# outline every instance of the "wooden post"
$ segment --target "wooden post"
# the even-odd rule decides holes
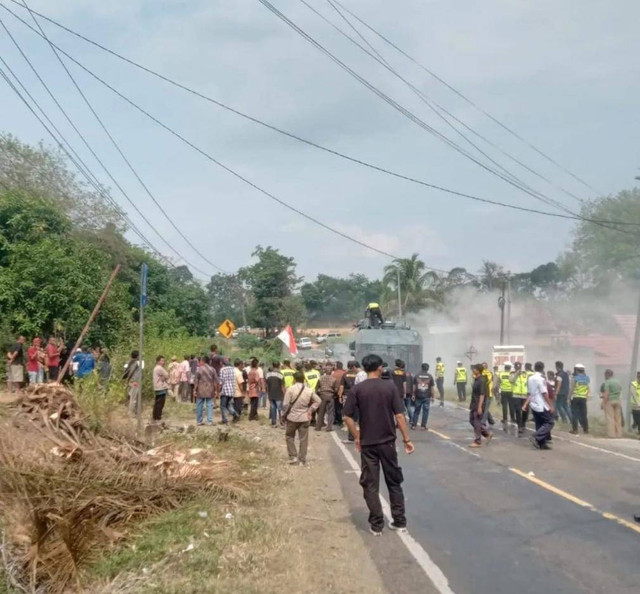
[[[61,382],[65,375],[71,363],[74,354],[82,343],[91,326],[98,314],[101,307],[105,300],[120,269],[120,265],[118,264],[112,273],[105,287],[101,296],[95,306],[88,320],[80,334],[67,360],[59,373],[59,381]]]

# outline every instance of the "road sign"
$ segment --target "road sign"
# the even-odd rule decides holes
[[[236,327],[234,323],[227,319],[219,326],[218,330],[223,337],[227,338],[227,339],[231,337],[233,333],[236,329]]]

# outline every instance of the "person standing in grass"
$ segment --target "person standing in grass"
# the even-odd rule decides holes
[[[235,383],[234,400],[234,406],[239,419],[242,414],[244,402],[244,398],[246,393],[246,385],[243,371],[244,365],[243,360],[237,359],[234,362]]]
[[[174,400],[178,402],[178,389],[180,381],[180,370],[178,361],[176,356],[172,356],[170,364],[168,365],[169,381],[169,385],[170,387],[169,392]]]
[[[190,381],[190,370],[189,355],[184,355],[182,360],[179,365],[179,401],[185,403],[189,401]]]
[[[270,419],[272,427],[277,427],[279,421],[281,421],[282,411],[282,404],[284,396],[284,377],[280,370],[280,362],[274,362],[270,371],[267,372],[266,380],[266,387],[270,404]]]
[[[313,412],[320,406],[320,397],[305,384],[305,373],[297,370],[294,376],[294,385],[288,388],[284,396],[283,406],[284,410],[283,421],[286,425],[285,437],[290,464],[295,465],[299,464],[305,465],[307,456],[309,429]],[[299,441],[299,449],[296,451],[295,439],[297,433]]]
[[[48,372],[48,378],[50,382],[58,382],[58,375],[60,367],[60,354],[61,350],[60,345],[57,344],[54,336],[49,337],[46,349]]]
[[[22,390],[24,383],[24,361],[25,357],[24,346],[26,340],[24,336],[19,336],[16,342],[11,347],[7,354],[7,362],[9,367],[11,386],[11,391],[18,390],[18,391]]]
[[[264,381],[261,377],[257,359],[252,359],[250,362],[250,368],[247,379],[247,392],[250,402],[249,421],[258,420],[258,408],[261,394],[263,391],[263,383]]]
[[[203,359],[202,365],[197,368],[194,386],[194,392],[196,400],[196,419],[198,425],[203,425],[203,409],[206,404],[207,411],[207,425],[213,425],[213,400],[216,393],[218,382],[218,375],[215,370],[211,365],[211,357],[206,355]]]
[[[223,425],[228,423],[227,413],[230,415],[234,424],[239,419],[239,415],[236,410],[234,404],[234,399],[236,387],[236,370],[228,358],[224,358],[222,367],[219,375],[220,387],[220,402],[221,418]]]
[[[169,388],[169,375],[164,367],[165,363],[165,358],[162,354],[156,357],[156,364],[153,371],[153,376],[152,380],[155,399],[152,416],[154,421],[160,421],[162,417],[162,414]]]

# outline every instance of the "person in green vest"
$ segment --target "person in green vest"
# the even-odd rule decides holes
[[[584,365],[577,363],[574,367],[574,371],[571,384],[571,401],[572,423],[572,429],[569,433],[578,434],[578,423],[581,426],[585,434],[589,434],[588,416],[587,403],[591,393],[590,382],[590,377],[586,375]]]
[[[454,383],[457,389],[457,394],[460,403],[466,401],[466,390],[468,378],[466,369],[463,365],[461,361],[458,361],[456,366],[454,379]]]
[[[603,385],[602,396],[602,407],[604,411],[607,425],[607,435],[611,438],[622,438],[622,409],[621,400],[622,386],[618,380],[614,377],[614,372],[610,369],[605,370],[605,381]]]
[[[436,360],[435,375],[436,385],[439,393],[440,401],[439,407],[444,407],[444,387],[445,365],[441,358],[442,357],[437,357]]]
[[[498,379],[502,410],[502,422],[504,431],[508,432],[508,417],[514,424],[516,421],[513,398],[513,392],[514,386],[511,382],[511,364],[507,362],[504,365],[504,371],[498,373]]]
[[[284,387],[285,391],[292,386],[295,382],[294,375],[295,377],[295,370],[293,369],[289,360],[284,360],[280,371],[283,376],[284,380]]]
[[[638,370],[636,380],[631,383],[630,390],[630,396],[631,412],[633,420],[633,428],[637,428],[640,435],[640,372]]]
[[[513,399],[515,416],[518,429],[517,433],[519,438],[525,433],[526,419],[523,409],[524,404],[528,396],[528,376],[526,371],[522,369],[522,365],[519,361],[514,364],[514,370],[510,376],[510,381],[513,386]]]
[[[365,312],[365,316],[369,321],[370,326],[373,328],[377,328],[383,325],[384,321],[379,303],[371,302],[368,306]]]

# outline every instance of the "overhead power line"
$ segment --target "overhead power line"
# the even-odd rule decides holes
[[[527,146],[549,162],[586,187],[594,191],[593,186],[561,164],[553,158],[490,113],[484,109],[443,79],[433,71],[414,58],[352,11],[346,7],[338,0],[331,0],[334,2],[364,26],[390,46],[446,87],[470,105]]]
[[[417,116],[398,103],[343,62],[297,25],[267,0],[257,0],[271,12],[308,42],[315,47],[355,79],[377,96],[417,125],[439,138],[458,152],[462,154],[482,168],[515,187],[539,200],[549,204],[554,203],[536,192],[531,191],[515,182],[506,176],[488,166],[454,143],[444,135],[427,124]],[[556,203],[557,207],[572,215],[579,216],[562,205]],[[595,223],[606,228],[616,229],[602,223]]]
[[[155,227],[133,201],[119,183],[93,149],[89,144],[85,137],[77,127],[66,111],[59,102],[28,57],[8,29],[3,21],[0,18],[0,24],[38,79],[84,144],[105,172],[141,217],[154,232],[176,255],[176,256],[184,261],[195,270],[207,277],[208,274],[189,262],[186,258],[171,245]],[[86,175],[83,167],[88,171],[90,171],[87,165],[78,156],[79,162],[74,159],[74,163],[83,175]],[[28,93],[26,88],[17,75],[3,59],[2,61],[5,65],[19,85]],[[30,93],[29,96],[39,110],[49,122],[50,120],[44,111]],[[58,145],[61,146],[67,155],[71,156],[67,150],[63,147],[59,140],[55,138]],[[164,259],[162,253],[154,247],[151,248]],[[62,136],[63,142],[70,146],[67,140]],[[152,245],[149,241],[145,237],[145,244]],[[73,151],[74,155],[78,155]],[[93,176],[96,181],[98,180]]]
[[[172,227],[193,250],[199,256],[212,267],[221,272],[225,271],[213,262],[196,247],[175,223],[167,213],[138,173],[122,150],[120,146],[106,126],[65,64],[52,44],[25,0],[22,0],[23,5],[29,12],[38,29],[47,43],[81,97],[127,166],[164,217]],[[172,251],[179,255],[185,262],[189,262],[171,246]],[[170,245],[164,238],[165,244]],[[190,265],[195,268],[191,263]]]
[[[571,220],[580,220],[592,223],[613,224],[629,226],[640,226],[640,224],[626,221],[612,221],[557,213],[519,206],[485,198],[441,186],[410,176],[399,173],[325,146],[278,127],[249,114],[242,112],[199,91],[174,80],[135,61],[71,29],[57,21],[33,9],[32,12],[45,20],[80,39],[149,74],[165,82],[246,120],[304,144],[359,165],[415,184],[470,200],[538,215]],[[84,66],[59,47],[54,46],[62,53],[81,67],[87,70]],[[4,8],[24,24],[32,29],[27,23],[5,6],[0,4]]]
[[[505,150],[467,124],[445,108],[399,74],[380,54],[341,11],[332,0],[326,1],[339,16],[359,37],[375,55],[373,55],[311,5],[305,0],[299,0],[319,17],[367,54],[377,61],[409,87],[432,111],[467,142],[495,165],[517,182],[533,191],[530,186],[518,178],[492,158],[446,119],[446,115],[475,136],[527,171],[578,202],[584,204],[584,200],[572,192],[557,184]]]

